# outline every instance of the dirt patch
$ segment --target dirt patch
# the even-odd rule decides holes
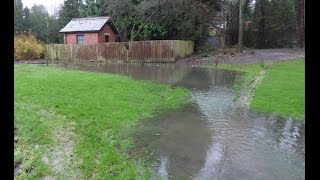
[[[39,59],[37,60],[14,60],[14,64],[45,64],[46,62],[47,61],[43,59]]]
[[[305,53],[304,49],[288,49],[282,48],[284,49],[266,49],[248,50],[243,52],[245,53],[238,53],[230,52],[225,54],[217,55],[213,55],[209,57],[201,57],[201,55],[197,55],[197,54],[184,58],[181,59],[176,62],[179,64],[185,64],[194,66],[215,65],[218,61],[218,64],[247,64],[257,62],[265,61],[288,60],[292,60],[305,57]]]
[[[33,60],[14,60],[14,64],[46,64],[46,60],[44,59],[37,59]],[[58,64],[62,62],[60,61],[54,61],[50,60],[49,63],[52,64]]]
[[[48,111],[42,110],[39,112],[42,116],[55,117],[56,121],[63,121],[67,123],[62,126],[63,123],[55,123],[61,125],[57,125],[56,129],[53,134],[55,141],[55,146],[51,149],[46,152],[41,159],[43,163],[49,166],[52,173],[50,176],[45,177],[45,179],[56,179],[57,177],[61,177],[69,179],[77,179],[81,177],[81,173],[77,165],[81,164],[81,160],[75,157],[73,149],[74,145],[74,138],[75,140],[77,135],[74,133],[75,127],[75,122],[68,122],[64,116],[58,115]]]
[[[14,175],[17,175],[22,173],[21,162],[19,162],[15,164],[14,167]]]

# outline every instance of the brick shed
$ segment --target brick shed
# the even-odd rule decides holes
[[[73,18],[64,28],[60,30],[60,33],[64,33],[64,44],[93,44],[111,42],[115,42],[118,31],[109,17],[92,17],[88,18]]]

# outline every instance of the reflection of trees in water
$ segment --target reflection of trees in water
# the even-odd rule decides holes
[[[212,86],[232,86],[237,75],[237,73],[235,72],[229,71],[219,70],[204,68],[193,68],[189,70],[187,75],[186,75],[178,82],[174,85],[190,88],[193,88],[201,90],[207,90]]]
[[[143,123],[143,128],[139,129],[138,137],[147,143],[141,146],[146,146],[157,151],[162,158],[164,158],[162,164],[160,163],[158,170],[164,177],[166,173],[170,176],[177,177],[182,177],[187,178],[197,173],[205,161],[207,148],[211,142],[211,133],[205,120],[203,120],[198,111],[193,105],[185,107],[173,112],[169,112],[162,116]],[[164,161],[166,157],[168,161]],[[164,171],[168,169],[168,172]]]
[[[137,64],[111,64],[107,65],[99,65],[98,67],[98,71],[103,72],[108,72],[123,75],[127,75],[133,77],[134,79],[145,80],[149,80],[163,83],[167,83],[172,84],[180,80],[187,72],[187,67],[175,65],[173,64],[159,65]]]
[[[125,64],[94,64],[93,65],[87,64],[64,64],[66,68],[78,69],[86,71],[91,71],[106,72],[123,75],[130,76],[135,79],[156,81],[157,82],[173,84],[177,86],[181,86],[189,88],[208,89],[210,85],[225,86],[231,86],[236,78],[237,73],[230,71],[217,70],[205,68],[191,68],[183,65],[173,64]]]

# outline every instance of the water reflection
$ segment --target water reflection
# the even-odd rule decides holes
[[[138,149],[142,149],[146,146],[158,152],[159,156],[167,158],[165,169],[161,161],[161,158],[158,167],[158,174],[163,177],[168,176],[172,178],[172,173],[176,177],[192,177],[204,163],[206,158],[206,151],[211,142],[211,134],[206,121],[201,116],[194,104],[191,104],[176,111],[170,112],[162,116],[149,121],[143,121],[143,126],[141,126],[136,135],[136,145]]]
[[[141,65],[120,64],[116,65],[74,66],[69,65],[65,67],[79,69],[128,75],[135,79],[150,80],[185,87],[191,90],[193,104],[164,114],[151,120],[142,121],[140,127],[135,136],[135,144],[137,149],[147,148],[156,151],[159,158],[157,169],[158,174],[164,179],[304,179],[304,169],[305,135],[304,124],[291,120],[254,112],[239,106],[233,101],[235,96],[231,86],[241,74],[236,72],[201,68],[192,68],[181,65],[172,64],[162,65]]]

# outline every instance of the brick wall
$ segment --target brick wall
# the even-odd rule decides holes
[[[109,42],[116,42],[116,36],[112,28],[111,29],[111,24],[110,26],[109,21],[101,30],[99,33],[99,37],[97,38],[99,38],[98,42],[100,43],[104,43],[105,42],[105,38],[104,34],[107,33],[111,34],[110,35],[109,38]]]
[[[69,34],[65,33],[64,38],[65,36],[65,44],[76,44],[76,35],[74,34]]]
[[[65,44],[77,44],[76,39],[76,35],[79,34],[84,34],[85,45],[86,44],[97,44],[98,42],[98,33],[96,32],[92,33],[69,33],[64,35],[65,39]]]
[[[84,33],[85,35],[84,39],[85,37],[85,44],[97,44],[98,42],[98,33]]]

